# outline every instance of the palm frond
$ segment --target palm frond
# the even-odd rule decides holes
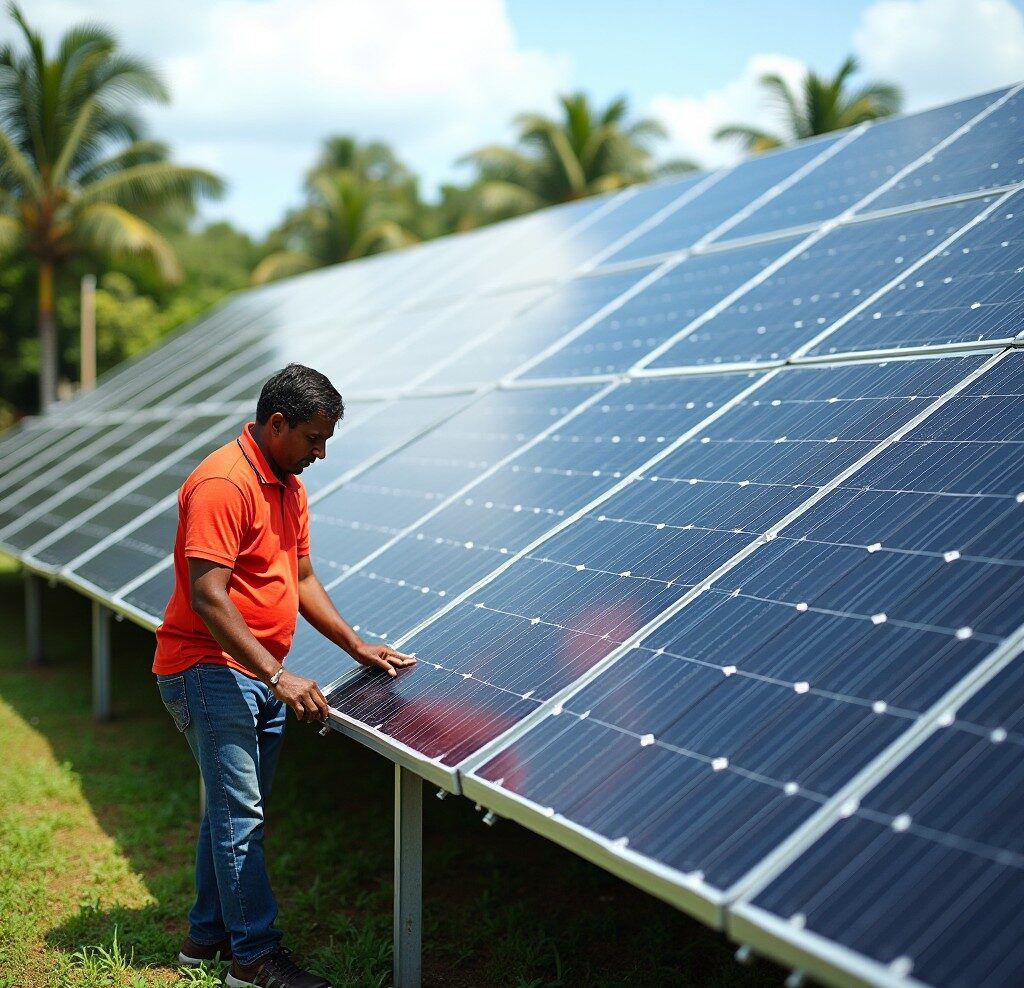
[[[101,178],[81,190],[78,201],[83,207],[95,203],[111,203],[135,208],[174,201],[191,202],[202,196],[214,197],[223,194],[225,184],[220,178],[205,170],[159,161],[134,165]]]
[[[86,251],[111,256],[142,257],[150,261],[163,279],[172,284],[181,280],[182,272],[173,248],[154,227],[117,204],[101,201],[88,206],[80,212],[75,230],[75,237]]]
[[[23,245],[25,237],[24,226],[12,216],[0,215],[0,256],[12,253]]]
[[[300,251],[284,250],[269,255],[257,264],[250,277],[252,284],[259,285],[315,269],[319,266],[316,260],[308,254]]]
[[[717,140],[739,140],[748,151],[759,152],[782,146],[784,142],[778,137],[767,132],[752,127],[741,125],[731,125],[718,129],[713,136]]]

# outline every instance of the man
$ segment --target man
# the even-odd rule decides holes
[[[315,681],[287,671],[283,665],[299,614],[362,665],[381,667],[393,676],[416,660],[385,646],[365,643],[340,616],[313,571],[309,557],[307,497],[298,474],[326,455],[326,446],[344,412],[342,397],[322,373],[293,363],[266,381],[258,402],[255,423],[247,423],[238,439],[208,455],[185,481],[178,496],[179,518],[174,550],[175,587],[158,630],[154,667],[162,700],[198,762],[206,788],[207,806],[197,839],[196,896],[179,962],[192,965],[218,959],[233,960],[225,982],[232,988],[331,988],[325,980],[302,969],[281,944],[282,933],[271,927],[279,911],[266,873],[263,845],[264,817],[283,734],[287,706],[299,720],[325,721],[329,707]]]

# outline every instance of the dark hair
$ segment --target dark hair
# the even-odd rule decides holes
[[[337,422],[344,416],[344,404],[341,396],[325,375],[313,369],[293,362],[276,373],[264,384],[257,405],[256,422],[264,425],[274,412],[282,412],[292,429],[302,422],[310,421],[318,413]]]

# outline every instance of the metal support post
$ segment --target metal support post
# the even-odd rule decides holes
[[[393,981],[395,988],[419,988],[421,979],[422,881],[422,779],[414,773],[396,764],[395,769],[394,916],[394,942]]]
[[[200,771],[199,778],[199,819],[201,823],[206,814],[207,808],[207,793],[204,779]]]
[[[40,663],[42,659],[42,593],[43,581],[39,576],[25,569],[24,574],[25,602],[25,622],[26,656],[29,663]]]
[[[111,716],[111,612],[96,600],[93,604],[92,632],[93,666],[93,710],[95,719],[101,721],[109,720]]]

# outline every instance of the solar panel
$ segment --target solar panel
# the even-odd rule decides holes
[[[826,962],[841,972],[858,966],[871,972],[874,982],[1015,987],[1024,964],[1024,888],[1021,884],[1024,775],[1022,716],[1024,709],[1024,662],[1019,655],[946,717],[933,722],[924,740],[867,793],[843,803],[830,829],[748,905],[740,906],[741,932],[770,924],[808,953],[826,953],[825,962],[809,955],[809,964]]]
[[[827,136],[801,143],[795,146],[746,159],[697,196],[646,229],[638,228],[625,244],[612,244],[613,250],[602,259],[609,264],[632,261],[676,252],[693,246],[704,239],[725,236],[728,228],[736,223],[763,198],[773,197],[801,177],[802,170],[812,168],[832,152],[843,138]]]
[[[339,711],[375,724],[398,741],[452,766],[578,677],[730,559],[914,414],[925,398],[943,393],[982,360],[979,356],[893,364],[883,374],[869,364],[788,372],[767,380],[703,428],[679,441],[656,443],[642,473],[628,475],[605,491],[603,500],[516,559],[494,579],[452,603],[442,617],[402,642],[422,658],[420,664],[393,684],[371,674],[343,687],[331,700]],[[463,685],[474,709],[487,708],[494,714],[465,737],[457,728]],[[412,717],[417,734],[404,734],[408,710],[437,705],[429,721],[435,734],[429,747],[419,730],[423,717]],[[699,379],[706,388],[724,379]]]
[[[1024,242],[1020,222],[1021,194],[1017,192],[991,202],[960,236],[882,296],[829,330],[822,340],[801,351],[812,356],[870,350],[895,349],[1012,339],[1022,327],[1021,305],[1024,294]]]
[[[723,308],[710,310],[704,317],[680,331],[676,342],[646,364],[652,368],[781,360],[793,355],[799,348],[895,279],[977,216],[987,203],[974,200],[907,215],[884,217],[842,226],[824,235],[814,234],[777,259],[778,267],[765,269],[762,278]],[[719,262],[727,266],[727,255]]]
[[[840,984],[1010,984],[1020,965],[1017,728],[1020,677],[1008,662],[1021,647],[1022,366],[1019,87],[918,114],[854,128],[724,168],[565,204],[502,224],[245,291],[48,416],[0,439],[0,542],[33,569],[54,575],[152,628],[171,594],[177,487],[204,452],[234,435],[270,372],[292,360],[315,365],[339,385],[349,409],[325,460],[307,472],[314,564],[335,603],[363,637],[417,652],[420,662],[394,679],[360,667],[300,621],[288,666],[317,679],[330,694],[334,723],[427,778],[515,819],[763,951]]]
[[[763,206],[729,232],[730,237],[761,235],[790,227],[821,223],[855,207],[887,182],[893,180],[936,146],[989,107],[1000,94],[989,94],[914,115],[883,120],[868,127],[850,143],[791,187]]]
[[[1021,118],[1024,94],[1015,92],[989,114],[974,124],[966,134],[934,155],[929,155],[923,164],[905,177],[872,204],[872,208],[886,209],[934,199],[1004,187],[1024,181],[1024,160],[1022,156],[1019,135],[1024,125]]]
[[[556,813],[724,893],[1002,642],[1018,625],[1023,587],[1018,578],[1024,529],[1011,520],[1021,510],[1014,494],[1024,483],[1024,466],[1005,456],[1005,445],[1022,435],[1020,355],[1001,362],[831,490],[571,697],[561,700],[537,725],[480,768],[479,776],[544,810]],[[971,367],[967,357],[951,365],[935,360],[888,365],[894,417],[881,417],[888,429]],[[853,415],[853,436],[876,418],[876,395],[855,397],[851,411],[834,402],[835,415],[824,431]],[[940,475],[946,481],[941,491],[927,490],[926,478]],[[555,762],[574,765],[570,775],[556,769]],[[820,416],[806,406],[803,413],[815,424]]]

